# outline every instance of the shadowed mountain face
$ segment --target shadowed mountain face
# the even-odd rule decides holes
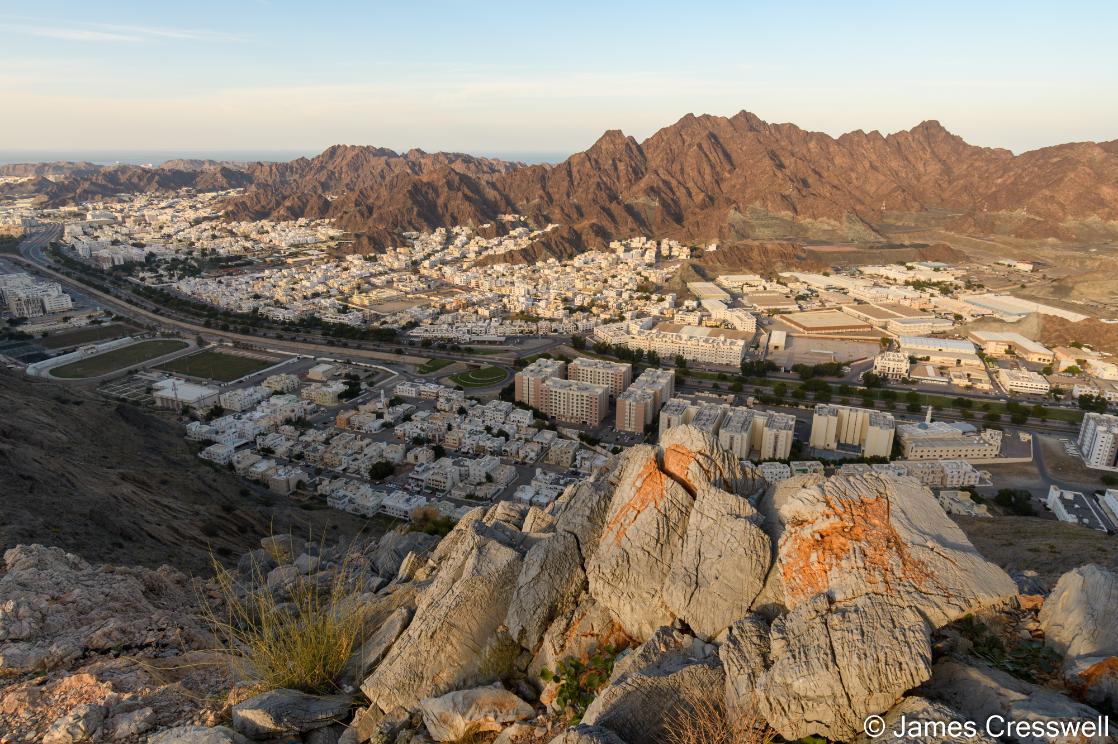
[[[400,231],[489,222],[501,213],[526,214],[534,224],[558,223],[568,227],[558,245],[542,248],[542,254],[555,255],[601,244],[608,239],[641,234],[700,242],[785,238],[875,240],[896,227],[929,225],[964,234],[1007,234],[1021,237],[1075,240],[1089,222],[1091,234],[1118,233],[1118,142],[1066,144],[1016,155],[1006,150],[975,147],[932,120],[893,135],[855,131],[835,138],[788,124],[770,124],[745,111],[730,117],[688,115],[641,142],[612,129],[586,150],[559,164],[531,166],[463,155],[413,150],[403,154],[372,147],[334,146],[312,159],[242,165],[195,162],[157,169],[119,168],[54,184],[46,193],[55,202],[111,192],[171,188],[187,185],[205,189],[247,186],[246,191],[226,203],[228,219],[328,217],[367,237],[359,245],[374,248],[396,238]]]
[[[290,500],[246,489],[233,474],[210,466],[196,458],[182,436],[181,428],[167,419],[124,404],[110,402],[81,389],[32,379],[0,370],[0,525],[0,546],[5,549],[24,542],[52,545],[102,561],[156,566],[165,563],[193,572],[207,573],[213,559],[226,560],[256,546],[262,536],[287,530],[316,539],[376,531],[368,522],[334,510],[307,512]]]

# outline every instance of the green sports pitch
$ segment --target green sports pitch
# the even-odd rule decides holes
[[[206,349],[193,354],[180,357],[158,367],[160,370],[186,376],[223,382],[228,382],[254,373],[276,364],[279,360],[230,353],[215,349]]]
[[[182,340],[164,339],[142,341],[73,362],[49,370],[49,376],[64,379],[78,379],[102,376],[135,365],[139,365],[157,358],[186,348],[188,344]]]

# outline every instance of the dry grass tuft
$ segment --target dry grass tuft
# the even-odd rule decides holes
[[[215,579],[221,600],[217,608],[204,602],[206,618],[225,649],[244,665],[261,690],[288,688],[319,694],[337,691],[338,682],[362,633],[363,617],[354,598],[362,583],[346,565],[339,566],[328,585],[323,586],[301,577],[289,592],[290,600],[282,603],[267,586],[261,570],[254,566],[251,579],[243,584],[228,570],[215,563]]]
[[[776,738],[776,734],[765,721],[751,711],[741,711],[728,709],[721,697],[714,698],[692,691],[683,695],[678,703],[667,716],[665,728],[667,744],[772,744]]]

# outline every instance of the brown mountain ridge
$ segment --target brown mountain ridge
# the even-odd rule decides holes
[[[933,120],[889,135],[858,130],[835,137],[786,124],[771,124],[744,110],[732,117],[689,114],[641,142],[617,130],[606,131],[591,147],[556,165],[526,165],[455,153],[395,152],[382,148],[335,145],[317,156],[284,163],[251,163],[240,167],[192,162],[178,168],[143,169],[124,167],[59,182],[47,196],[56,203],[110,192],[174,188],[188,185],[203,189],[246,187],[225,204],[228,219],[328,217],[358,234],[358,247],[372,249],[397,240],[401,231],[490,222],[503,213],[520,213],[539,226],[555,222],[567,228],[528,256],[506,255],[507,260],[527,260],[544,255],[563,255],[613,239],[641,235],[728,244],[748,240],[881,240],[900,230],[933,226],[963,234],[1082,240],[1086,236],[1118,236],[1118,141],[1069,143],[1023,153],[971,145]]]

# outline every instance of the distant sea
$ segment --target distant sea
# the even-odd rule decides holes
[[[123,164],[144,165],[158,165],[166,161],[176,159],[192,159],[243,162],[260,161],[289,161],[299,157],[313,157],[322,151],[318,150],[206,151],[65,151],[31,150],[26,151],[0,150],[0,164],[53,162],[58,161],[89,162],[101,165]],[[527,151],[523,152],[488,152],[476,153],[480,156],[527,163],[557,163],[566,159],[568,154],[556,152]]]

